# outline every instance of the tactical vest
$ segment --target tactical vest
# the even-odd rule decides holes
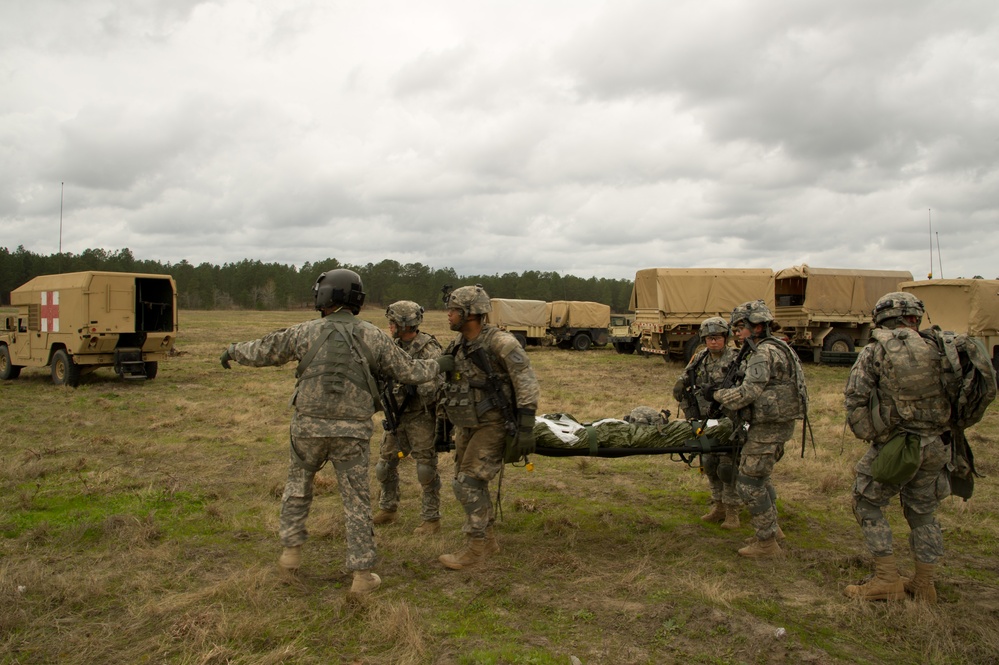
[[[324,318],[319,335],[313,342],[296,370],[297,381],[292,401],[299,414],[311,417],[329,419],[361,420],[370,419],[377,410],[379,390],[370,368],[371,361],[370,353],[360,340],[355,319],[350,314],[334,313]],[[351,383],[360,391],[351,391],[354,395],[349,397],[347,387]]]
[[[765,337],[759,342],[759,346],[769,344],[778,348],[785,356],[790,371],[788,375],[775,376],[772,367],[770,381],[767,387],[751,406],[752,411],[751,422],[756,424],[771,423],[783,423],[802,418],[807,415],[807,392],[795,352],[785,343],[773,337]]]
[[[936,344],[923,339],[916,331],[907,328],[891,329],[877,328],[871,334],[885,352],[880,372],[881,380],[877,389],[872,395],[871,414],[880,439],[883,434],[904,425],[904,430],[916,433],[939,433],[949,422],[951,408],[942,384],[941,356]]]
[[[488,412],[500,408],[489,395],[486,373],[471,359],[470,354],[480,347],[484,349],[491,369],[510,403],[514,404],[512,385],[509,375],[490,349],[490,342],[497,329],[492,327],[484,327],[479,337],[469,345],[461,338],[450,344],[447,351],[455,356],[455,370],[448,375],[441,401],[449,419],[457,427],[475,427],[484,421],[484,417]]]
[[[392,382],[392,390],[399,404],[406,403],[403,412],[427,411],[432,413],[436,403],[436,395],[431,393],[431,389],[422,390],[415,385],[409,385]],[[406,346],[397,340],[397,345],[402,349],[412,358],[418,360],[423,352],[428,346],[439,350],[443,350],[438,340],[432,335],[421,332]],[[423,398],[417,398],[419,394]]]

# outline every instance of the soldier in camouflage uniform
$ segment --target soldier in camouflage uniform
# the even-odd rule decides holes
[[[438,459],[434,444],[436,398],[444,377],[439,376],[437,380],[416,386],[394,384],[393,389],[394,398],[399,408],[398,425],[396,431],[386,431],[381,442],[380,460],[376,465],[376,477],[381,485],[379,508],[373,519],[375,525],[395,522],[400,497],[398,467],[401,455],[410,454],[416,464],[417,478],[422,488],[421,523],[413,532],[419,535],[435,534],[440,530],[440,494],[441,482],[438,470]],[[390,331],[398,346],[414,359],[437,359],[441,354],[442,348],[436,338],[419,330],[423,317],[424,308],[412,301],[400,301],[390,305],[386,311]]]
[[[872,316],[875,324],[871,342],[862,349],[851,371],[845,390],[845,401],[848,423],[856,436],[872,444],[859,463],[853,491],[854,512],[868,549],[875,559],[876,573],[867,583],[846,586],[844,595],[865,600],[894,600],[904,598],[907,591],[929,603],[937,602],[933,579],[935,566],[943,554],[943,539],[940,525],[934,514],[942,499],[950,494],[948,463],[951,459],[950,445],[940,436],[948,430],[951,408],[943,387],[940,355],[935,341],[922,338],[917,332],[925,311],[922,302],[909,293],[895,292],[884,295],[876,305]],[[872,478],[871,467],[888,440],[905,433],[918,436],[922,462],[913,477],[899,485],[880,483]],[[899,494],[904,516],[910,528],[909,544],[915,559],[916,576],[908,581],[899,576],[893,552],[891,529],[881,509]]]
[[[456,553],[441,555],[440,560],[445,567],[457,570],[478,564],[500,549],[492,529],[494,514],[488,484],[501,471],[504,461],[504,448],[510,427],[515,428],[515,445],[522,451],[534,451],[533,429],[540,392],[539,385],[526,354],[514,336],[482,321],[482,315],[492,310],[488,295],[479,285],[456,288],[447,299],[449,328],[460,333],[449,346],[445,357],[453,357],[455,368],[446,374],[446,383],[441,401],[448,418],[454,424],[455,442],[455,473],[453,483],[455,496],[466,512],[466,521],[462,529],[466,536],[465,546]],[[506,414],[490,393],[487,371],[493,375],[509,407]]]
[[[746,546],[738,550],[741,557],[766,558],[778,556],[783,552],[777,542],[782,536],[777,520],[776,491],[770,479],[774,465],[784,455],[784,445],[792,436],[795,421],[807,416],[807,392],[799,359],[791,347],[770,333],[777,328],[772,314],[763,300],[745,302],[734,309],[731,318],[731,325],[745,344],[750,344],[756,348],[744,359],[744,378],[740,386],[714,391],[714,400],[730,413],[748,408],[748,416],[743,420],[749,424],[746,442],[742,449],[736,485],[738,493],[750,513],[755,535]]]
[[[301,562],[301,546],[307,538],[306,521],[312,501],[314,476],[328,460],[333,465],[344,509],[347,538],[346,567],[353,571],[352,594],[366,594],[380,585],[380,578],[371,571],[377,559],[371,516],[368,468],[369,446],[378,391],[374,375],[385,375],[407,384],[418,384],[433,380],[452,364],[410,359],[381,329],[355,318],[365,298],[360,278],[354,271],[339,269],[320,274],[313,288],[316,308],[323,316],[269,334],[255,341],[232,344],[220,355],[223,367],[229,370],[231,361],[250,366],[278,366],[294,360],[299,361],[296,386],[291,401],[295,409],[291,424],[289,472],[282,499],[279,534],[284,548],[278,564],[286,570],[297,570]]]
[[[706,347],[694,356],[674,386],[673,393],[687,419],[696,418],[692,411],[699,413],[701,418],[707,417],[713,405],[707,392],[722,383],[729,367],[736,358],[737,352],[727,344],[730,333],[729,323],[720,317],[709,317],[701,323],[699,334]],[[741,501],[737,491],[735,479],[739,456],[735,453],[707,454],[701,456],[701,466],[708,479],[711,492],[712,509],[700,518],[708,522],[720,523],[723,529],[736,529],[740,527],[739,513],[741,508]],[[699,409],[692,409],[688,401],[691,397],[697,399]]]

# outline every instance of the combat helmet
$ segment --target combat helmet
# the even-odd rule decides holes
[[[904,292],[891,292],[881,297],[877,302],[872,313],[873,322],[877,325],[882,325],[892,319],[910,316],[918,317],[920,323],[925,313],[924,303],[910,293]]]
[[[732,312],[730,322],[732,326],[744,321],[751,325],[760,324],[768,324],[774,322],[774,316],[763,299],[752,301],[748,301],[737,306]]]
[[[316,310],[345,306],[355,314],[359,312],[365,298],[361,278],[356,272],[346,269],[335,269],[320,274],[313,287]]]
[[[401,329],[409,328],[416,329],[421,325],[423,318],[424,308],[414,301],[402,300],[389,305],[386,311],[386,318],[391,322]]]
[[[465,286],[453,290],[449,295],[446,302],[447,309],[457,309],[462,311],[464,315],[480,315],[488,313],[492,309],[490,300],[488,295],[481,285]]]
[[[706,319],[700,324],[699,335],[701,339],[714,335],[721,335],[728,337],[731,331],[729,323],[722,317],[714,316]]]
[[[627,422],[640,425],[654,425],[665,424],[669,416],[668,412],[656,411],[654,408],[646,406],[637,406],[622,419]]]

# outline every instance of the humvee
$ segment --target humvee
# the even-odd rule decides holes
[[[177,330],[176,288],[174,279],[168,275],[90,271],[38,276],[10,293],[10,304],[0,318],[0,379],[9,380],[17,378],[24,367],[50,367],[53,384],[77,387],[82,376],[100,367],[112,367],[120,377],[128,379],[152,379],[157,375],[159,361],[165,359],[174,347]]]

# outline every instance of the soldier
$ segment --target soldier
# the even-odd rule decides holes
[[[730,333],[729,323],[718,316],[705,319],[700,326],[699,335],[706,347],[693,357],[673,388],[673,396],[680,404],[686,418],[706,418],[714,405],[710,398],[711,389],[721,384],[730,365],[736,358],[737,352],[727,344]],[[701,455],[701,464],[709,482],[712,504],[711,510],[700,518],[704,521],[718,523],[725,529],[736,529],[740,527],[739,513],[741,508],[741,501],[736,490],[735,473],[738,463],[738,455],[734,453]],[[697,399],[697,405],[690,405],[689,399]]]
[[[371,571],[377,559],[371,516],[368,469],[369,441],[373,431],[372,420],[379,393],[374,375],[386,375],[409,385],[431,381],[453,363],[411,359],[383,332],[371,324],[355,318],[365,298],[360,277],[354,271],[339,269],[320,274],[313,288],[316,309],[322,312],[322,317],[279,330],[255,341],[230,344],[220,357],[223,368],[230,369],[230,360],[249,366],[278,366],[297,359],[296,386],[291,401],[295,408],[291,424],[289,472],[282,499],[279,534],[284,548],[278,563],[285,570],[296,571],[301,564],[301,546],[307,538],[306,521],[312,501],[314,476],[328,460],[333,465],[344,509],[347,538],[346,568],[353,571],[352,595],[372,592],[380,583],[380,577]]]
[[[447,373],[442,403],[455,432],[455,473],[453,483],[454,494],[467,513],[463,530],[467,542],[457,553],[440,555],[440,562],[447,568],[457,570],[484,562],[489,554],[497,553],[500,549],[492,529],[494,514],[488,484],[501,470],[504,463],[504,446],[511,426],[516,429],[514,444],[523,452],[534,451],[533,429],[540,391],[538,382],[526,354],[514,336],[482,321],[482,315],[492,310],[489,297],[480,285],[460,287],[451,292],[446,301],[450,329],[460,333],[449,346],[444,357],[453,357],[455,369]]]
[[[416,463],[417,478],[422,488],[421,523],[413,532],[419,535],[435,534],[440,530],[440,480],[437,455],[434,445],[436,398],[443,379],[439,376],[437,380],[418,385],[393,385],[392,392],[398,411],[395,415],[396,429],[384,432],[380,450],[380,460],[375,466],[376,477],[381,485],[379,508],[373,519],[374,525],[387,524],[396,521],[400,495],[398,467],[401,454],[410,454]],[[442,347],[435,337],[419,330],[423,317],[424,308],[412,301],[400,301],[390,305],[386,311],[390,331],[398,346],[414,359],[436,359],[441,355]]]
[[[934,568],[944,552],[941,527],[934,514],[942,499],[950,494],[948,463],[951,459],[950,445],[940,436],[948,429],[951,407],[943,388],[940,356],[935,340],[922,338],[917,332],[924,313],[923,303],[910,293],[896,292],[884,295],[874,307],[872,341],[862,349],[851,371],[845,390],[845,404],[849,426],[858,438],[871,442],[871,447],[856,466],[857,474],[853,490],[853,509],[868,549],[875,559],[876,572],[873,578],[863,584],[846,586],[844,595],[865,600],[893,600],[905,598],[906,590],[927,603],[935,603]],[[872,465],[887,442],[907,433],[918,438],[921,459],[918,469],[911,478],[899,484],[884,484],[872,478]],[[915,577],[910,581],[900,578],[893,553],[891,529],[881,510],[899,493],[904,516],[910,528],[909,544],[915,559]]]
[[[744,362],[745,377],[740,386],[714,391],[714,399],[726,410],[733,413],[749,407],[747,440],[742,450],[736,485],[739,496],[748,508],[755,534],[746,547],[739,549],[740,556],[754,558],[778,557],[782,552],[777,540],[783,536],[777,521],[776,491],[770,479],[774,465],[783,456],[785,442],[793,435],[794,421],[807,416],[807,395],[802,368],[795,352],[784,342],[770,334],[777,328],[772,314],[763,300],[745,302],[733,310],[730,323],[744,343],[755,347]]]

